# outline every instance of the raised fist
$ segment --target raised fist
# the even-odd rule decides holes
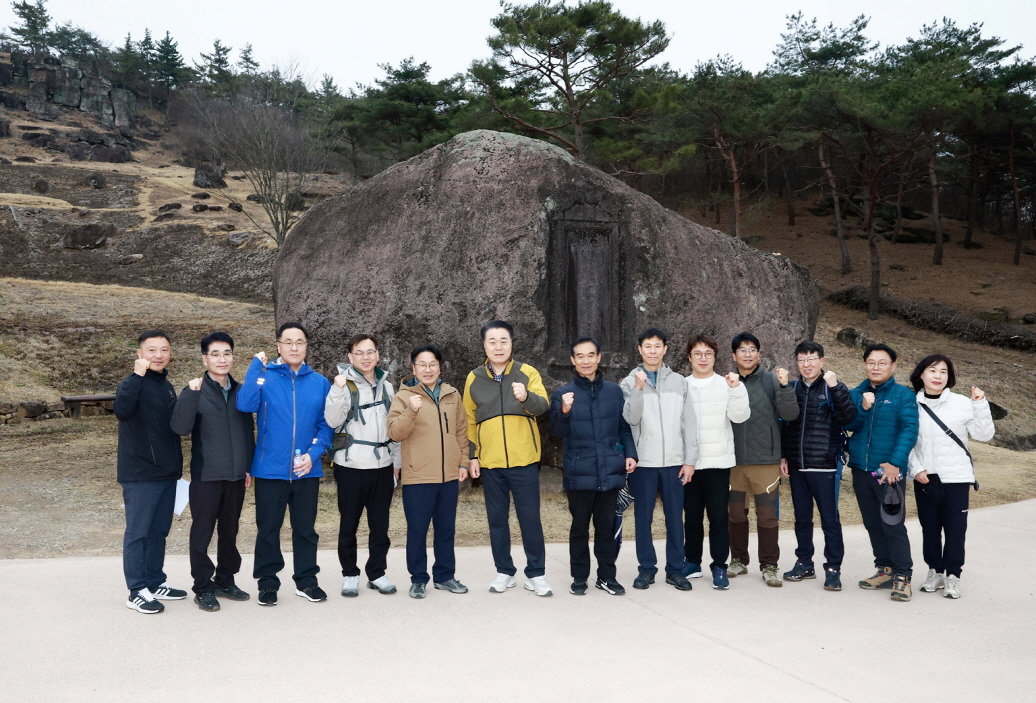
[[[980,388],[975,386],[971,386],[971,400],[975,401],[984,399],[985,395],[984,391]]]
[[[729,387],[736,388],[740,384],[740,380],[738,374],[731,372],[724,376],[724,378]]]
[[[569,392],[562,395],[562,413],[567,414],[569,413],[573,405],[574,401],[574,392]]]
[[[873,392],[866,392],[862,394],[862,408],[865,410],[869,410],[873,405],[875,401],[875,396]]]
[[[828,386],[832,388],[836,386],[838,382],[838,378],[835,372],[831,371],[826,371],[823,376],[824,381]]]
[[[150,365],[150,361],[147,359],[137,358],[134,362],[134,373],[142,377],[145,375]]]
[[[343,374],[337,374],[334,379],[334,385],[339,386],[337,387],[344,388],[347,384],[347,377]]]
[[[266,366],[268,362],[267,360],[267,356],[263,350],[255,354],[255,358],[259,359],[262,364]]]
[[[785,386],[788,384],[789,377],[788,370],[782,367],[777,367],[774,372],[780,386]]]
[[[409,402],[411,407],[414,412],[419,411],[423,404],[423,398],[419,395],[415,394],[411,394],[409,398]]]
[[[192,391],[200,391],[202,386],[202,378],[195,378],[188,381],[188,388]]]
[[[642,370],[638,368],[634,372],[635,382],[635,386],[637,390],[643,390],[645,386],[647,379],[647,374]]]
[[[518,382],[514,382],[512,385],[512,391],[515,398],[520,402],[525,402],[528,396],[528,392],[525,384]]]

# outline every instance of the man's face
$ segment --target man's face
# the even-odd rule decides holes
[[[801,378],[808,383],[812,383],[816,379],[820,377],[823,372],[823,367],[825,362],[824,358],[819,356],[815,351],[797,355],[796,360],[799,373]]]
[[[714,372],[714,367],[716,359],[715,352],[711,347],[703,343],[695,344],[689,354],[689,360],[695,374],[701,377],[706,377],[711,376]]]
[[[231,347],[228,343],[221,341],[215,341],[210,344],[206,353],[202,355],[202,360],[206,370],[209,374],[224,376],[230,373],[233,365],[233,351]]]
[[[412,366],[414,375],[421,383],[430,388],[434,386],[440,375],[440,365],[434,354],[429,351],[423,351],[415,359]]]
[[[512,351],[512,341],[510,333],[505,328],[490,328],[486,333],[484,340],[484,349],[487,357],[493,365],[503,366],[511,359]]]
[[[744,340],[734,352],[732,356],[740,375],[746,376],[753,372],[759,366],[760,360],[759,349],[751,342]]]
[[[348,355],[350,360],[354,367],[364,375],[368,375],[373,370],[380,359],[380,354],[373,341],[369,339],[365,339],[355,344]]]
[[[868,379],[873,386],[878,386],[890,379],[894,374],[896,366],[887,352],[883,350],[875,350],[865,359],[866,370]]]
[[[600,361],[600,354],[596,346],[593,342],[582,342],[574,347],[571,357],[571,362],[579,375],[592,379],[596,376]]]
[[[668,350],[667,344],[657,337],[651,337],[642,341],[638,348],[639,353],[643,363],[646,368],[653,371],[659,369]]]
[[[169,341],[163,337],[151,337],[144,340],[139,345],[136,353],[138,359],[145,359],[149,361],[149,369],[160,372],[167,367],[171,360],[171,347]]]
[[[307,353],[308,341],[303,331],[297,328],[287,328],[281,333],[280,337],[277,341],[279,355],[284,362],[291,366],[297,366],[304,362]]]

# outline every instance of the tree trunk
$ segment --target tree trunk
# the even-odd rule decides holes
[[[764,197],[769,198],[770,194],[769,179],[769,161],[768,156],[769,152],[767,150],[763,150],[763,175]]]
[[[930,154],[928,164],[929,178],[931,189],[931,198],[932,218],[934,223],[935,241],[935,248],[932,261],[932,265],[941,265],[944,251],[943,230],[940,214],[939,205],[939,186],[936,169],[936,150],[933,144]]]
[[[796,213],[794,205],[794,199],[787,166],[787,158],[781,161],[781,167],[783,176],[784,190],[789,227],[794,227],[796,223]]]
[[[868,234],[868,246],[870,257],[870,268],[871,278],[868,305],[868,318],[872,320],[878,319],[880,310],[880,256],[878,236],[874,228],[874,220],[873,216],[875,204],[877,197],[877,174],[875,174],[868,185],[864,206],[865,218],[865,227]]]
[[[976,218],[978,189],[977,166],[977,155],[975,146],[973,142],[969,141],[969,163],[967,193],[967,213],[966,226],[963,243],[966,250],[972,243],[973,239],[973,234]]]
[[[826,175],[828,185],[831,191],[835,220],[836,232],[841,258],[841,275],[848,275],[852,270],[851,261],[846,240],[840,204],[840,194],[837,187],[835,177],[827,159],[822,136],[819,143],[819,161]]]
[[[735,238],[740,239],[740,218],[741,214],[740,193],[740,175],[736,159],[733,148],[728,145],[726,141],[717,130],[714,134],[715,142],[721,154],[727,163],[731,177],[733,196],[733,231],[732,233]]]
[[[1010,132],[1009,161],[1010,179],[1012,191],[1014,213],[1013,222],[1015,238],[1015,246],[1013,260],[1013,264],[1017,266],[1020,265],[1023,232],[1020,222],[1021,211],[1020,204],[1020,194],[1017,179],[1015,160],[1014,156],[1015,148],[1015,136],[1014,127],[1012,126]]]

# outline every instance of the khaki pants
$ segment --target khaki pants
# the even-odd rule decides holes
[[[753,495],[757,520],[758,554],[760,568],[778,565],[779,559],[777,508],[779,501],[780,464],[767,465],[737,465],[731,471],[728,507],[732,558],[738,559],[745,564],[749,564],[748,539],[749,530],[747,496]]]

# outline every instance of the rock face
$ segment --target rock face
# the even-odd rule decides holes
[[[647,327],[658,326],[670,332],[669,364],[689,373],[684,348],[690,335],[710,333],[720,342],[719,370],[730,369],[729,339],[740,330],[750,330],[760,338],[765,358],[787,365],[795,343],[812,337],[818,313],[818,291],[806,272],[788,260],[762,253],[724,234],[690,222],[642,194],[546,143],[501,132],[477,131],[461,135],[311,208],[288,236],[273,271],[277,323],[295,319],[305,324],[311,333],[310,361],[323,372],[345,358],[344,343],[353,333],[368,332],[378,337],[384,365],[396,373],[409,372],[409,350],[418,343],[439,343],[447,359],[444,378],[462,384],[467,371],[485,359],[477,331],[485,321],[496,318],[512,321],[516,329],[515,356],[539,368],[550,392],[570,376],[569,343],[587,333],[602,340],[605,374],[614,380],[624,376],[636,362],[636,334]]]

